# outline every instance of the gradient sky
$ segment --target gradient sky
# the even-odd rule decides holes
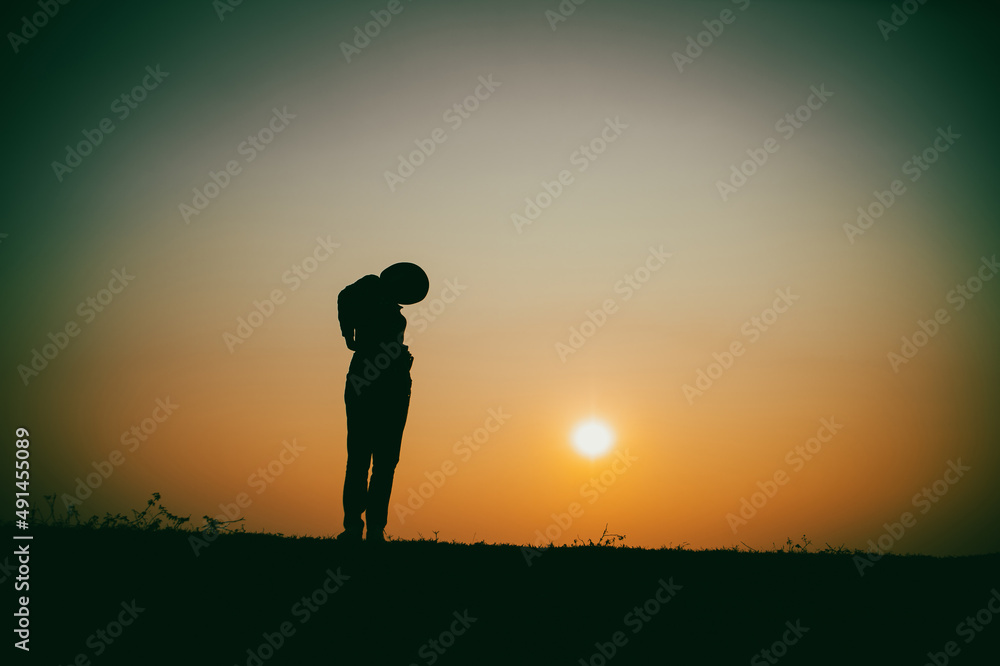
[[[32,491],[64,494],[119,450],[120,462],[80,506],[83,515],[136,508],[154,491],[173,512],[201,517],[247,493],[247,529],[319,535],[339,532],[345,449],[344,380],[350,358],[336,323],[336,295],[345,285],[399,260],[419,263],[432,279],[427,301],[407,308],[414,388],[387,528],[392,536],[533,543],[548,529],[559,543],[598,537],[606,524],[630,545],[769,546],[791,537],[863,549],[906,511],[917,519],[890,550],[947,555],[1000,551],[1000,428],[997,418],[1000,280],[976,283],[977,272],[1000,250],[994,199],[997,168],[995,8],[969,2],[927,3],[892,33],[878,27],[893,11],[889,2],[587,2],[556,24],[557,2],[409,1],[349,62],[343,46],[390,3],[245,2],[220,16],[210,1],[165,3],[69,3],[27,40],[4,46],[6,210],[2,224],[4,433],[24,425],[32,434]],[[595,415],[617,433],[613,451],[592,460],[575,453],[568,439],[573,425]],[[228,346],[225,337],[276,289],[284,299],[244,343]],[[940,310],[943,322],[909,362],[893,367],[888,357]],[[70,173],[53,166],[107,118],[114,127]],[[861,234],[844,231],[895,179],[901,195]],[[35,377],[18,370],[69,324],[79,330]],[[734,534],[730,517],[776,474],[786,480]],[[385,176],[440,127],[433,152],[400,184]],[[231,160],[234,176],[196,216],[181,211]],[[138,446],[126,434],[169,398],[178,407]],[[571,355],[558,348],[611,298],[611,313]],[[443,467],[454,472],[402,521],[397,508]],[[817,435],[825,418],[843,426],[806,462],[788,453]],[[721,196],[719,187],[749,156],[768,157],[737,191]],[[135,277],[98,313],[83,308],[122,270]],[[12,2],[3,9],[4,33],[21,32],[36,3]],[[560,179],[563,191],[528,225],[512,219]],[[722,26],[693,61],[676,65],[691,36]],[[777,290],[797,297],[765,330],[753,322],[775,303]],[[941,131],[953,137],[924,172],[907,163],[933,146]],[[124,116],[120,100],[145,79],[151,90]],[[737,341],[744,351],[720,374],[709,366]],[[260,151],[244,142],[271,124],[282,129]],[[684,391],[709,369],[718,376],[701,396]],[[308,257],[320,257],[305,281],[288,272]],[[979,291],[969,300],[950,292],[970,280]],[[797,127],[779,122],[812,100]],[[490,410],[509,415],[487,438]],[[582,508],[564,529],[558,525],[574,501]],[[944,495],[914,502],[937,481]],[[270,465],[281,472],[265,482],[257,471]],[[476,452],[460,442],[466,437],[484,440]],[[146,67],[166,73],[155,87]]]

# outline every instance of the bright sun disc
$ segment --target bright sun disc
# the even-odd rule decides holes
[[[614,440],[613,433],[605,424],[597,420],[589,420],[578,425],[574,430],[571,437],[574,448],[581,454],[591,457],[595,457],[605,453],[609,450]]]

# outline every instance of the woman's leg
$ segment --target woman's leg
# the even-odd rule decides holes
[[[388,510],[395,469],[400,457],[401,441],[407,417],[410,397],[411,380],[408,373],[394,382],[383,394],[376,420],[378,431],[372,447],[372,473],[368,489],[367,518],[369,538],[379,539],[387,523]]]
[[[376,436],[372,427],[374,419],[369,397],[359,394],[348,382],[345,392],[345,400],[347,416],[347,450],[348,454],[343,493],[344,523],[345,531],[356,535],[360,538],[364,525],[361,515],[367,508],[368,476],[372,458],[372,444]]]

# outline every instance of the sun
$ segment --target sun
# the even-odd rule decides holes
[[[575,427],[571,435],[571,440],[574,447],[580,454],[593,458],[601,455],[609,451],[614,441],[614,436],[610,428],[604,423],[597,419],[591,419],[580,423]]]

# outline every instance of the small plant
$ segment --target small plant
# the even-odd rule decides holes
[[[417,532],[418,537],[417,541],[439,543],[439,530],[435,530],[437,531],[432,531],[434,535],[433,539],[428,538],[423,535],[422,532]],[[394,539],[399,541],[403,541],[406,539],[399,538]]]
[[[608,533],[608,524],[606,524],[604,531],[596,542],[590,539],[589,538],[586,542],[579,538],[575,538],[572,545],[587,546],[612,546],[616,543],[624,540],[626,537],[625,535],[611,534]]]
[[[793,543],[792,538],[788,537],[783,547],[778,547],[773,544],[775,552],[794,553],[803,553],[808,552],[808,547],[812,542],[804,534],[799,543]]]
[[[55,502],[58,497],[54,494],[43,496],[48,509],[48,516],[46,516],[42,508],[36,505],[31,507],[29,515],[29,520],[32,525],[59,526],[73,524],[79,525],[81,522],[75,505],[70,504],[67,509],[66,515],[57,515],[55,507]]]
[[[106,512],[103,517],[95,515],[83,521],[75,504],[69,504],[66,508],[65,514],[58,513],[55,506],[57,495],[43,495],[47,511],[36,505],[31,508],[30,517],[32,524],[53,527],[76,527],[92,529],[127,529],[148,531],[165,530],[183,530],[190,525],[190,516],[179,516],[166,509],[160,501],[161,494],[154,492],[141,510],[133,509],[130,514]],[[239,523],[242,531],[244,518],[233,520],[221,520],[205,515],[205,524],[195,530],[216,534],[220,532],[233,531],[230,525]]]
[[[826,542],[826,547],[820,551],[820,553],[838,555],[847,555],[858,554],[862,552],[857,549],[853,549],[847,548],[843,543],[839,546],[835,547]]]
[[[245,525],[243,525],[244,517],[231,520],[220,520],[204,514],[205,525],[202,526],[199,531],[208,533],[214,535],[224,532],[233,532],[231,531],[245,532]],[[240,530],[232,530],[229,526],[236,523],[240,523]]]

